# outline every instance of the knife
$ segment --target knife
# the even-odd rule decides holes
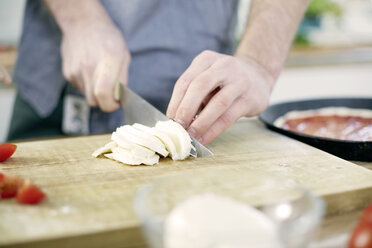
[[[169,118],[141,97],[127,87],[122,84],[119,82],[115,84],[114,99],[120,101],[124,114],[124,119],[127,124],[131,125],[135,123],[139,123],[148,126],[153,127],[159,121],[166,121],[170,120]],[[213,153],[211,151],[201,144],[191,136],[192,144],[195,148],[197,153],[192,149],[191,151],[191,155],[201,157],[206,157],[213,156]]]

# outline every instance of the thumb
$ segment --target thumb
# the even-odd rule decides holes
[[[121,70],[120,71],[118,79],[120,82],[121,83],[124,85],[128,85],[128,76],[129,72],[128,71],[128,66],[122,66]]]
[[[99,62],[94,72],[93,76],[94,90],[93,88],[95,98],[98,102],[99,107],[105,112],[111,112],[119,108],[119,104],[114,98],[114,88],[119,76],[120,68],[120,62],[111,58],[105,58]]]

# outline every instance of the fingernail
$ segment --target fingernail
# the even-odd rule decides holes
[[[202,144],[203,140],[201,136],[200,138],[197,139],[198,142]]]
[[[185,122],[179,119],[174,119],[175,122],[179,123],[182,127],[186,129],[186,125]]]

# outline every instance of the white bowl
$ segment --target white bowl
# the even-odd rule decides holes
[[[313,233],[321,222],[325,211],[325,204],[322,199],[314,195],[308,190],[292,180],[265,173],[259,173],[248,168],[232,166],[228,168],[204,169],[177,173],[156,179],[140,188],[135,196],[134,207],[137,214],[140,219],[145,236],[150,246],[154,248],[178,248],[166,246],[165,239],[169,239],[169,233],[174,233],[166,229],[170,214],[193,199],[206,199],[200,196],[206,195],[218,196],[212,199],[230,199],[235,203],[254,208],[274,225],[278,241],[277,247],[288,247],[292,248],[305,247],[311,241]],[[227,218],[236,214],[224,209],[226,216],[216,219],[217,224],[221,218],[221,227],[225,227]],[[218,210],[209,211],[205,206],[198,209],[200,215],[210,215]],[[216,244],[207,247],[239,247],[225,244]],[[251,244],[247,242],[245,247],[267,247],[267,245]],[[229,230],[235,229],[226,227],[224,234],[227,238]],[[187,218],[183,221],[191,222],[193,218]],[[236,223],[240,226],[248,223]],[[246,235],[257,235],[252,232]],[[209,235],[202,234],[204,238]],[[241,218],[242,222],[247,219]]]

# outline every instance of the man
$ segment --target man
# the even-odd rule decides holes
[[[56,135],[64,132],[77,133],[111,132],[124,121],[121,112],[113,96],[116,81],[126,84],[158,108],[166,113],[185,127],[191,135],[205,145],[210,142],[241,116],[252,116],[261,112],[267,107],[270,93],[283,65],[293,37],[309,0],[253,0],[246,30],[233,56],[234,45],[233,30],[236,20],[237,0],[130,0],[126,1],[104,0],[77,1],[71,0],[29,0],[27,4],[23,32],[14,77],[19,89],[16,101],[9,135],[9,139],[46,135]],[[87,103],[93,108],[86,111],[84,105],[75,95],[84,94]],[[69,106],[74,106],[80,117],[76,118]],[[61,131],[61,118],[64,124]]]

